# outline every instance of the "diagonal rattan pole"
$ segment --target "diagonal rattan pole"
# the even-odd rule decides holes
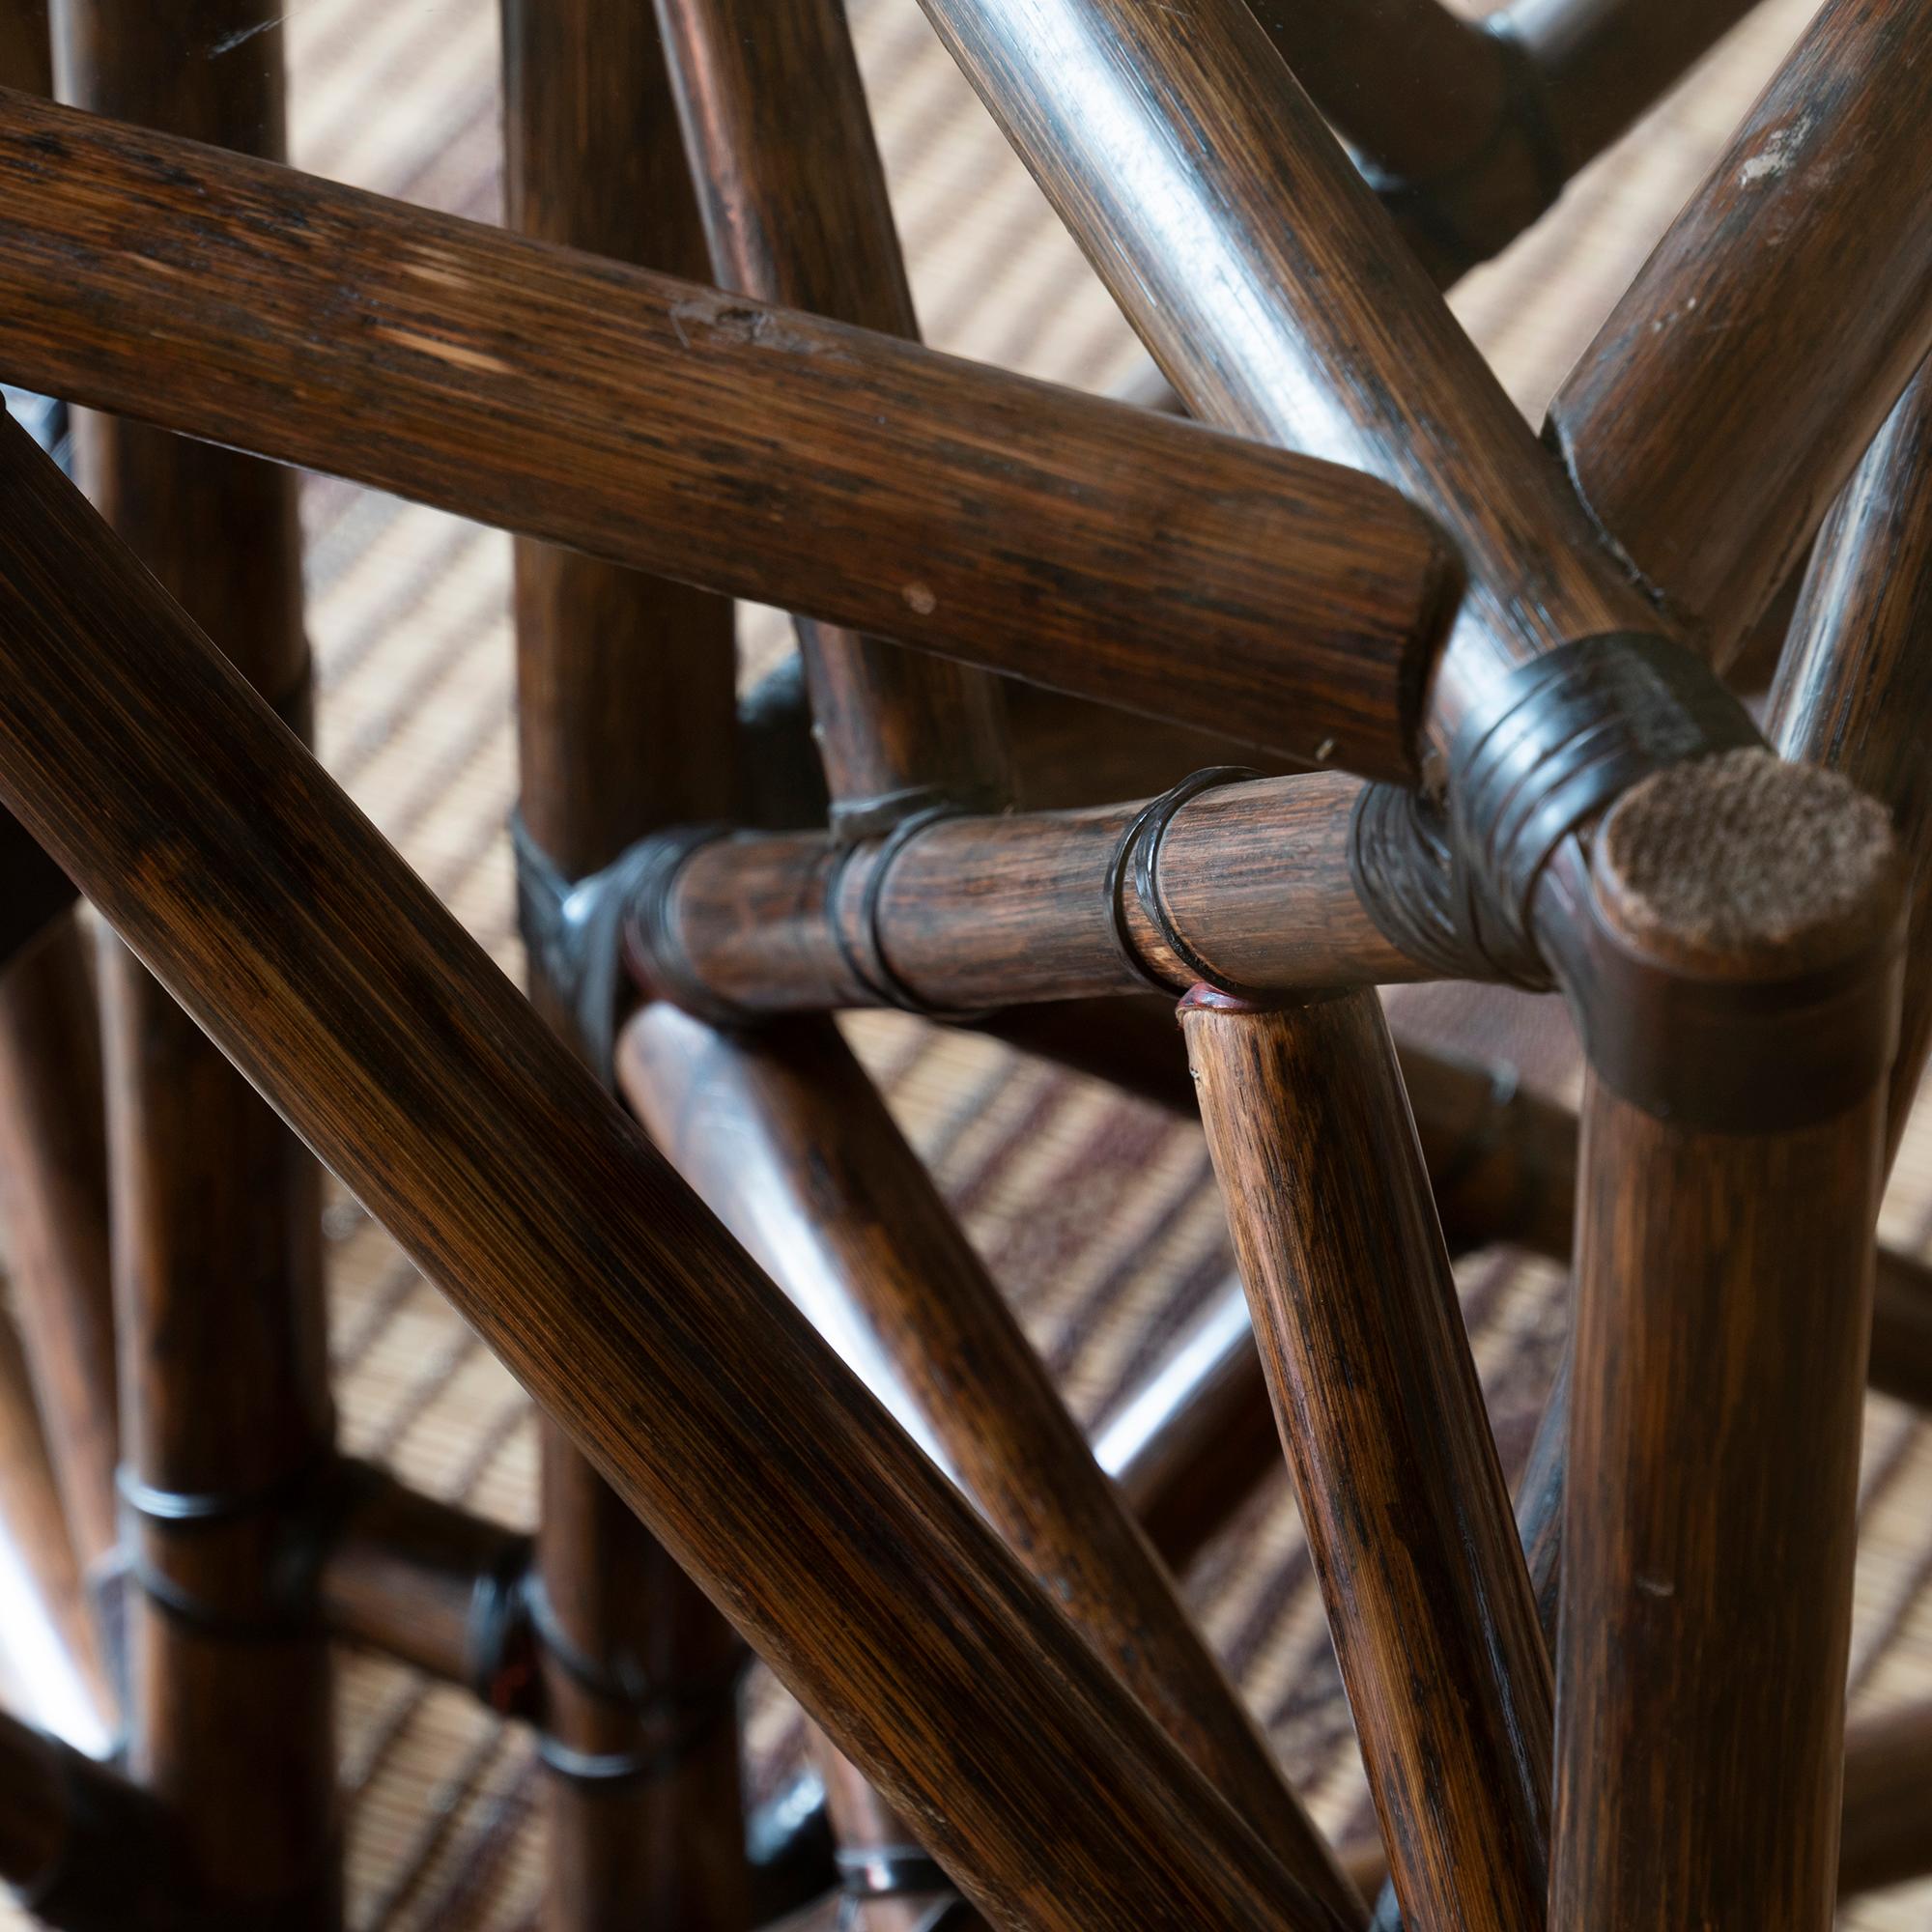
[[[658,0],[694,176],[701,183],[713,272],[723,288],[914,341],[919,332],[869,112],[838,0]],[[838,627],[801,622],[799,639],[816,740],[831,790],[834,829],[854,837],[937,804],[997,810],[1011,790],[998,681],[965,667],[918,657]]]
[[[1167,1574],[1094,1456],[1035,1351],[854,1057],[829,1020],[802,1021],[740,1039],[656,1004],[625,1031],[623,1084],[655,1140],[760,1263],[808,1303],[821,1275],[856,1302],[969,1493],[1167,1732],[1296,1876],[1356,1923],[1364,1913],[1289,1790],[1265,1744],[1189,1620]]]
[[[700,183],[712,272],[723,288],[916,341],[919,332],[883,170],[842,8],[830,0],[661,0],[658,9],[694,177]],[[798,619],[795,630],[834,838],[844,840],[889,830],[921,810],[1001,808],[1012,802],[1002,693],[989,673],[907,651],[843,628]],[[914,1835],[819,1732],[810,1747],[823,1774],[848,1890],[880,1881],[877,1848],[907,1844]],[[905,1869],[887,1858],[883,1882],[895,1893],[854,1908],[871,1932],[913,1932],[932,1908],[919,1897],[932,1871],[923,1860]],[[749,1131],[789,1125],[754,1115]]]
[[[162,1932],[207,1903],[191,1890],[192,1879],[177,1857],[180,1824],[152,1796],[71,1747],[0,1712],[0,1882],[37,1923],[70,1932]]]
[[[1821,529],[1770,704],[1766,732],[1785,756],[1836,768],[1891,810],[1902,852],[1913,874],[1899,1050],[1889,1082],[1888,1153],[1895,1155],[1932,1042],[1932,776],[1925,750],[1932,737],[1932,369],[1921,369],[1895,406]]]
[[[332,1459],[322,1280],[320,1170],[167,991],[117,942],[102,959],[129,1601],[129,1764],[180,1816],[200,1883],[235,1911],[292,1928],[333,1927],[342,1912],[328,1645],[301,1597],[294,1523]],[[303,728],[310,688],[294,478],[288,471],[103,416],[76,422],[77,471],[104,516],[285,719]],[[263,0],[210,0],[130,15],[111,0],[59,0],[53,11],[58,88],[80,105],[279,158],[285,135],[281,11]]]
[[[1551,407],[1549,433],[1594,519],[1661,600],[1707,634],[1711,654],[1725,663],[1811,534],[1932,341],[1932,158],[1923,131],[1932,111],[1932,73],[1918,52],[1931,24],[1921,0],[1830,0],[1577,364]]]
[[[1351,148],[1415,251],[1440,282],[1449,283],[1535,222],[1577,173],[1748,11],[1753,0],[1517,0],[1475,22],[1433,0],[1351,0],[1320,9],[1248,0],[1295,74]]]
[[[1201,988],[1181,1006],[1188,1053],[1264,1358],[1406,1926],[1539,1927],[1543,1917],[1552,1711],[1548,1662],[1439,1231],[1378,1000],[1364,992],[1267,1014],[1236,1008]]]
[[[91,940],[72,918],[62,918],[0,977],[0,1195],[11,1238],[15,1312],[76,1553],[86,1569],[98,1573],[113,1556],[118,1537],[114,1478],[119,1440],[101,1051]]]
[[[1655,630],[1652,610],[1604,551],[1561,478],[1241,0],[1202,0],[1181,13],[1151,0],[921,0],[922,5],[1176,388],[1201,419],[1383,476],[1435,515],[1461,549],[1471,583],[1429,692],[1427,733],[1442,749],[1473,700],[1514,665],[1575,639],[1616,629]]]
[[[0,425],[0,800],[12,808],[474,1325],[881,1789],[996,1923],[1041,1932],[1333,1926],[1163,1737],[968,1509],[831,1356],[362,817],[12,426]],[[142,865],[162,827],[179,866]]]
[[[549,1835],[544,1919],[551,1932],[584,1932],[632,1920],[706,1932],[743,1932],[749,1921],[736,1714],[736,1635],[555,1426],[543,1425],[536,1578],[543,1602],[542,1687]],[[666,824],[730,813],[736,808],[733,619],[731,603],[590,557],[526,541],[516,547],[520,803],[526,833],[569,881],[606,867],[629,842]],[[607,0],[506,0],[502,7],[508,222],[523,235],[675,272],[702,273],[703,241],[650,11]],[[568,1038],[574,1031],[569,991],[548,978],[543,947],[528,948],[532,999]]]
[[[79,400],[399,492],[486,522],[1114,703],[1243,735],[1371,775],[1407,775],[1426,664],[1458,590],[1455,559],[1419,514],[1370,480],[856,330],[10,96],[0,101],[0,375]]]

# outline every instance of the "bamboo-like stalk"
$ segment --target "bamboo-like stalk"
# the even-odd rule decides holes
[[[176,1853],[178,1824],[152,1797],[70,1747],[0,1712],[0,1881],[39,1923],[71,1932],[159,1932],[202,1905]]]
[[[1182,1607],[1172,1580],[1103,1473],[1041,1363],[858,1063],[829,1021],[799,1022],[741,1040],[658,1004],[639,1014],[623,1036],[622,1085],[656,1142],[752,1253],[804,1307],[830,1292],[852,1302],[967,1492],[1153,1717],[1294,1874],[1346,1922],[1360,1922],[1365,1913],[1286,1785],[1264,1743]]]
[[[745,836],[697,847],[639,912],[632,963],[654,990],[748,1014],[872,1005],[895,997],[943,1012],[1143,990],[1151,980],[1183,992],[1208,966],[1241,986],[1360,985],[1434,978],[1438,970],[1388,938],[1365,906],[1350,864],[1350,821],[1362,787],[1341,775],[1310,775],[1226,785],[1181,802],[1163,828],[1144,895],[1132,861],[1145,846],[1149,801],[1071,811],[936,819],[909,837],[843,846],[817,835]]]
[[[0,1204],[4,1204],[14,1264],[14,1309],[75,1553],[85,1570],[97,1571],[111,1557],[119,1538],[114,1481],[119,1440],[101,1051],[91,940],[67,917],[0,975]]]
[[[129,1601],[129,1765],[179,1817],[198,1882],[231,1910],[319,1932],[340,1923],[341,1885],[328,1647],[309,1609],[287,1586],[305,1498],[332,1454],[323,1300],[320,1170],[192,1020],[120,944],[103,955],[104,1009]],[[92,414],[75,423],[77,471],[105,517],[288,721],[305,725],[309,676],[294,480],[286,470]],[[111,0],[59,0],[53,11],[57,84],[65,97],[94,110],[282,157],[285,91],[279,12],[262,0],[210,0],[130,15]]]
[[[1423,679],[1461,585],[1455,555],[1420,512],[1375,481],[872,334],[8,95],[0,103],[0,374],[43,390],[385,488],[485,522],[1122,706],[1241,734],[1265,748],[1373,776],[1410,777]],[[152,331],[165,323],[168,381],[156,383]]]
[[[1558,1653],[1557,1798],[1550,1911],[1557,1924],[1749,1924],[1776,1932],[1825,1932],[1835,1891],[1859,1451],[1870,1313],[1872,1228],[1883,1163],[1885,1078],[1896,1010],[1902,881],[1883,811],[1834,778],[1746,752],[1651,778],[1626,795],[1598,831],[1594,858],[1600,957],[1628,962],[1627,1035],[1596,1037],[1585,1103]],[[1762,1083],[1771,1037],[1777,1073]]]
[[[1182,1006],[1188,1053],[1277,1414],[1406,1925],[1540,1927],[1543,1918],[1552,1712],[1548,1665],[1496,1455],[1378,1003],[1367,992],[1267,1014],[1236,1008],[1202,989]]]
[[[919,333],[868,108],[838,0],[657,0],[694,176],[702,184],[712,274],[725,289],[916,342]],[[854,632],[806,621],[797,631],[817,745],[829,783],[835,826],[847,834],[879,829],[938,801],[999,809],[1011,792],[999,681],[962,666],[918,657]]]
[[[737,1637],[554,1423],[544,1425],[535,1580],[542,1601],[540,1659],[550,1837],[544,1914],[549,1932],[589,1932],[627,1921],[674,1924],[694,1932],[745,1932],[749,1918],[733,1665]],[[521,809],[526,834],[571,882],[607,866],[631,841],[668,823],[729,813],[737,802],[732,605],[600,560],[524,541],[516,547]],[[696,275],[704,270],[703,234],[678,137],[663,49],[647,7],[610,0],[503,0],[508,220],[520,233],[599,255]],[[530,947],[529,974],[538,1009],[570,1039],[578,1033],[568,989],[550,980],[542,947]],[[644,1775],[590,1776],[588,1765],[666,1759]],[[708,1701],[697,1716],[672,1726],[666,1716],[678,1696]]]
[[[1932,615],[1932,369],[1921,369],[1894,407],[1821,529],[1770,701],[1766,734],[1785,757],[1836,768],[1890,810],[1903,859],[1912,875],[1899,1047],[1891,1073],[1888,1108],[1888,1155],[1894,1158],[1932,1044],[1932,788],[1925,772],[1925,746],[1932,738],[1932,658],[1923,645]]]
[[[1570,375],[1550,409],[1548,434],[1595,520],[1657,595],[1702,632],[1715,661],[1728,663],[1756,614],[1800,557],[1832,501],[1932,343],[1932,159],[1921,132],[1932,110],[1932,76],[1915,51],[1926,29],[1918,0],[1832,0],[1819,14]]]
[[[1172,1747],[984,1528],[810,1334],[457,925],[15,429],[0,424],[0,795],[219,1040],[585,1451],[996,1923],[1044,1932],[1333,1926]],[[132,863],[159,824],[196,862],[164,870]]]

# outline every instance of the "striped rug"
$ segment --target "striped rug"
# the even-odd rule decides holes
[[[851,1036],[1084,1418],[1103,1421],[1231,1269],[1225,1233],[1199,1130],[1007,1051],[886,1015],[854,1021]],[[304,500],[322,754],[335,774],[508,971],[519,969],[504,820],[514,793],[506,542],[496,534],[331,480],[310,479]],[[1117,391],[1149,372],[1135,341],[931,37],[914,0],[849,0],[927,336],[936,346],[1079,386]],[[532,1926],[542,1857],[531,1739],[396,1664],[352,1654],[340,1676],[352,1922],[362,1932],[465,1932]],[[321,174],[486,221],[499,217],[497,48],[493,0],[294,0],[286,18],[298,164]],[[1459,289],[1454,303],[1521,407],[1534,415],[1808,15],[1812,0],[1769,0],[1640,129],[1575,185],[1546,226]],[[334,1351],[346,1448],[388,1463],[416,1485],[517,1523],[531,1520],[536,1443],[526,1402],[479,1343],[352,1202],[328,1207]],[[1374,1829],[1293,1500],[1276,1481],[1200,1560],[1187,1583],[1201,1615],[1321,1823],[1344,1839]],[[1853,1697],[1860,1712],[1932,1690],[1932,1431],[1877,1398],[1868,1410]],[[1564,1284],[1553,1267],[1498,1251],[1473,1257],[1461,1275],[1468,1322],[1506,1458],[1519,1462],[1560,1344]],[[1932,1119],[1922,1110],[1885,1209],[1887,1236],[1908,1246],[1932,1240]],[[1435,995],[1427,1011],[1476,1047],[1561,1039],[1548,1020]],[[797,1744],[797,1713],[770,1684],[753,1687],[750,1731],[753,1784],[764,1789]],[[1903,1932],[1928,1923],[1932,1887],[1862,1901],[1843,1921],[1865,1932]],[[786,647],[776,613],[744,612],[741,656],[753,675]],[[1575,1072],[1559,1043],[1539,1068],[1560,1090]]]

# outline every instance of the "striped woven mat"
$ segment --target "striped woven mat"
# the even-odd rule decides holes
[[[855,1021],[853,1038],[1083,1417],[1101,1421],[1231,1270],[1225,1232],[1199,1130],[1008,1051],[888,1015]],[[323,758],[507,971],[519,969],[504,823],[514,791],[507,544],[498,535],[334,481],[310,479],[304,504]],[[1079,386],[1115,391],[1147,372],[1133,338],[925,27],[915,0],[849,0],[927,336],[936,346]],[[390,1662],[347,1655],[340,1692],[352,1922],[366,1932],[532,1926],[541,1865],[537,1771],[528,1733]],[[1535,415],[1805,20],[1812,0],[1770,0],[1640,128],[1574,185],[1545,226],[1458,290],[1454,303],[1522,408]],[[311,171],[480,219],[499,218],[497,52],[494,0],[295,0],[286,18],[298,162]],[[352,1202],[328,1207],[334,1353],[346,1448],[388,1463],[418,1486],[518,1523],[531,1520],[536,1443],[528,1406],[502,1370]],[[1189,1593],[1320,1821],[1345,1839],[1372,1832],[1352,1735],[1286,1481],[1272,1483],[1193,1569]],[[1868,1411],[1852,1697],[1860,1712],[1932,1691],[1932,1432],[1877,1397]],[[1463,1267],[1466,1316],[1507,1462],[1520,1461],[1563,1332],[1562,1275],[1551,1266],[1492,1251]],[[1512,1052],[1559,1092],[1575,1079],[1560,1021],[1543,1005],[1435,993],[1410,1012],[1472,1049]],[[1932,1115],[1922,1108],[1885,1208],[1888,1238],[1919,1248],[1932,1236]],[[798,1716],[773,1685],[753,1685],[750,1729],[753,1786],[765,1790],[797,1743]],[[1892,1932],[1932,1923],[1932,1887],[1863,1900],[1843,1923]],[[775,612],[744,612],[742,660],[753,674],[786,648]]]

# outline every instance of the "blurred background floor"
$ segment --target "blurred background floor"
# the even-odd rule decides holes
[[[1225,1235],[1199,1131],[1040,1064],[891,1014],[854,1022],[853,1037],[1084,1418],[1104,1420],[1179,1327],[1230,1275]],[[304,503],[322,753],[331,770],[509,972],[519,971],[505,820],[514,793],[507,541],[496,534],[330,480],[309,479]],[[914,0],[849,0],[927,338],[935,346],[1084,388],[1118,390],[1147,369],[1134,339],[930,35]],[[352,1922],[360,1932],[530,1926],[539,1870],[538,1776],[529,1736],[390,1662],[348,1655],[340,1677]],[[1459,288],[1453,304],[1533,418],[1812,11],[1812,0],[1769,0],[1659,110],[1575,184],[1542,228]],[[286,17],[298,164],[320,174],[479,219],[500,217],[496,0],[296,0]],[[334,1352],[346,1449],[391,1463],[416,1485],[519,1523],[530,1520],[536,1454],[528,1406],[504,1373],[360,1211],[338,1194],[328,1208]],[[1189,1593],[1321,1822],[1347,1838],[1372,1831],[1350,1724],[1285,1478],[1271,1484],[1194,1569]],[[1852,1697],[1860,1712],[1932,1691],[1932,1431],[1882,1397],[1868,1410]],[[1564,1331],[1561,1272],[1500,1251],[1473,1257],[1461,1271],[1465,1309],[1507,1462],[1520,1463]],[[1575,1079],[1559,1021],[1530,1009],[1450,1001],[1434,1015],[1471,1050],[1520,1053],[1559,1092]],[[1887,1236],[1918,1252],[1932,1239],[1932,1114],[1921,1108],[1886,1205]],[[797,1715],[768,1682],[753,1686],[753,1784],[765,1790],[797,1747]],[[1842,1921],[1864,1932],[1918,1932],[1932,1921],[1932,1886],[1863,1900]],[[748,611],[740,621],[748,677],[787,648],[775,613]]]

